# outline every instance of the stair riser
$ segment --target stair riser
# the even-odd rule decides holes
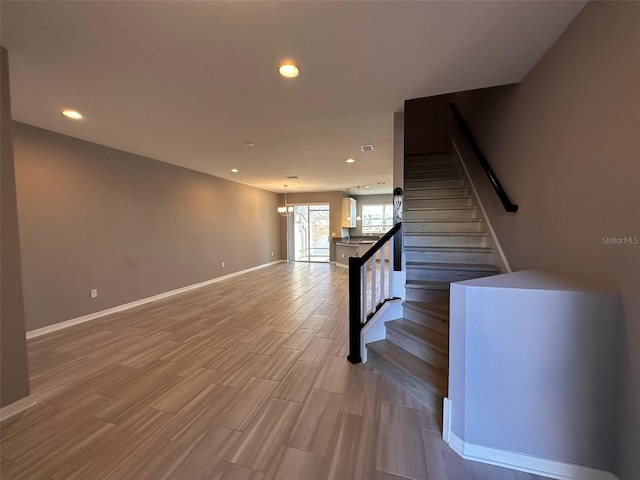
[[[455,282],[488,276],[497,274],[496,272],[468,271],[435,269],[413,268],[407,268],[406,275],[407,280],[420,280],[446,282]]]
[[[405,159],[404,165],[407,166],[432,165],[455,165],[459,166],[460,162],[457,157],[453,156],[448,156],[444,157],[438,157],[427,159]]]
[[[414,169],[406,171],[405,170],[404,179],[406,181],[431,180],[454,179],[464,178],[464,172],[460,169]]]
[[[440,220],[472,219],[477,218],[477,208],[469,208],[467,209],[437,210],[409,210],[405,209],[403,213],[403,217],[405,221],[417,221]]]
[[[386,340],[407,351],[415,356],[440,369],[448,369],[448,355],[438,351],[427,343],[422,342],[410,336],[404,335],[400,332],[387,327]]]
[[[436,302],[436,303],[449,301],[449,291],[444,291],[424,289],[410,288],[406,288],[406,300],[410,301],[427,302]]]
[[[443,397],[435,392],[425,384],[403,370],[398,368],[379,355],[372,349],[368,349],[368,361],[372,366],[380,371],[418,400],[428,409],[442,418]]]
[[[458,162],[444,162],[440,163],[426,163],[420,164],[416,163],[410,164],[405,164],[404,169],[405,172],[410,171],[420,171],[443,170],[462,170],[462,165]]]
[[[428,221],[427,223],[409,222],[405,222],[403,225],[404,232],[409,233],[425,233],[432,232],[436,233],[455,232],[461,232],[465,233],[480,232],[484,232],[484,223],[479,221],[464,221],[446,222]]]
[[[491,264],[493,256],[493,253],[485,252],[440,252],[418,251],[406,251],[405,256],[407,262],[421,262],[444,263],[468,263]]]
[[[440,163],[442,164],[424,165],[415,164],[413,165],[404,165],[405,180],[409,177],[414,173],[426,172],[447,171],[452,171],[465,172],[459,163]]]
[[[437,236],[421,235],[404,235],[404,246],[418,246],[431,247],[440,246],[444,247],[447,246],[456,247],[460,246],[469,247],[485,247],[487,242],[487,237],[480,234],[477,236],[457,236],[454,234],[450,235]]]
[[[464,197],[462,198],[443,198],[423,199],[419,200],[413,199],[405,199],[405,208],[422,208],[445,207],[468,206],[472,206],[472,197]]]
[[[431,180],[410,180],[405,182],[405,191],[410,189],[417,188],[443,187],[460,186],[464,186],[465,182],[464,178],[459,178],[453,179]]]
[[[455,187],[424,188],[415,190],[405,190],[405,201],[421,198],[456,196],[465,196],[469,194],[469,189],[465,186],[459,186]]]
[[[403,317],[415,323],[435,331],[444,335],[449,335],[449,324],[441,319],[431,316],[419,311],[410,308],[404,307],[403,312]]]

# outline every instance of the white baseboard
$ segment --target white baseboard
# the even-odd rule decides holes
[[[451,425],[451,401],[446,396],[443,400],[443,440],[448,444],[450,443]]]
[[[2,422],[9,418],[14,416],[31,407],[37,403],[32,396],[27,396],[10,404],[0,408],[0,422]]]
[[[260,269],[279,263],[283,263],[287,260],[278,260],[246,269],[209,280],[141,299],[104,310],[82,316],[30,331],[26,332],[26,338],[29,339],[37,337],[82,323],[97,319],[105,316],[175,295],[223,281],[246,273]]]
[[[619,480],[613,473],[580,465],[546,459],[517,452],[508,451],[467,442],[458,437],[451,429],[451,402],[445,398],[445,415],[443,419],[443,439],[458,455],[465,459],[534,474],[560,480]]]
[[[349,267],[349,265],[340,263],[339,262],[335,262],[335,265],[338,267],[344,268],[348,269]]]

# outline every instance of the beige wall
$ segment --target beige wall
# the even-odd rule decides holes
[[[335,233],[335,238],[340,238],[343,236],[342,221],[342,201],[343,193],[338,191],[331,191],[327,192],[287,193],[287,204],[330,204],[330,227],[331,233]],[[286,217],[281,217],[280,229],[281,239],[281,255],[283,259],[286,259],[287,252]],[[335,246],[333,242],[330,242],[330,260],[335,261]],[[279,205],[284,204],[284,195],[280,195],[279,200]]]
[[[27,331],[35,329],[280,259],[280,219],[276,212],[278,195],[172,165],[14,122],[14,138]],[[90,289],[98,289],[98,298],[90,299]]]
[[[1,234],[0,281],[0,408],[29,395],[28,365],[27,361],[21,268],[20,244],[19,240],[14,161],[12,142],[8,58],[7,51],[0,47],[0,85],[1,95],[0,102],[1,110],[0,125],[1,163],[0,167],[1,199],[0,230]]]
[[[519,86],[456,95],[455,100],[503,185],[520,209],[516,214],[507,214],[483,177],[478,180],[489,216],[513,269],[539,268],[559,272],[610,288],[622,294],[625,316],[625,345],[611,347],[623,350],[623,389],[621,396],[617,474],[622,479],[637,478],[640,466],[637,449],[640,444],[640,244],[605,244],[602,237],[631,237],[631,242],[640,237],[640,58],[640,2],[590,2]]]
[[[393,188],[400,188],[404,189],[404,112],[396,112],[394,115],[394,128],[393,151]]]

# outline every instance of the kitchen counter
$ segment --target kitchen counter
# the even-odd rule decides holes
[[[336,265],[344,267],[348,267],[349,257],[361,257],[365,253],[376,243],[377,239],[363,240],[365,239],[353,239],[351,240],[340,240],[336,242]]]
[[[336,245],[346,245],[344,246],[356,245],[369,244],[373,245],[378,240],[348,240],[346,241],[338,241],[337,240]]]

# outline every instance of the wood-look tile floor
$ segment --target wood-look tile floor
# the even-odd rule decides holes
[[[531,480],[539,477],[462,460],[443,443],[438,420],[379,373],[365,365],[353,366],[347,362],[347,271],[328,264],[278,264],[193,291],[30,340],[28,344],[32,393],[38,400],[35,406],[1,424],[0,469],[2,480],[115,479],[182,479],[234,479],[443,480],[452,479]]]

